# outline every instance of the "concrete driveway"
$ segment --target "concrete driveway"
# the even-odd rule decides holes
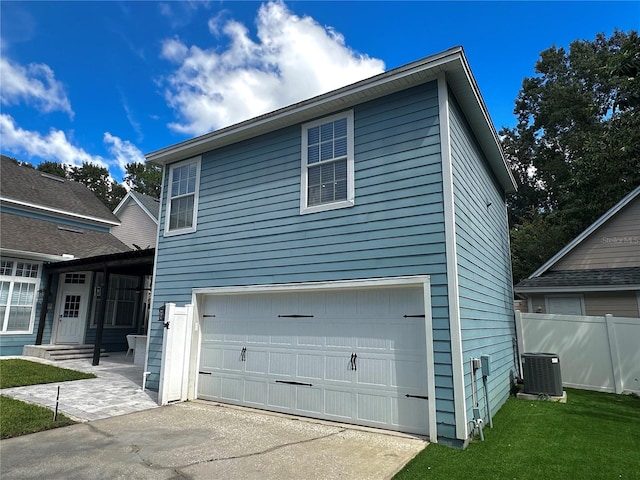
[[[6,440],[0,441],[1,473],[3,478],[22,479],[87,479],[91,478],[128,479],[322,479],[389,479],[426,446],[426,442],[415,437],[389,434],[321,421],[311,421],[206,402],[195,401],[162,407]]]

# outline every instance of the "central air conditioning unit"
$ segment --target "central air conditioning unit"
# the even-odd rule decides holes
[[[560,364],[559,355],[551,353],[525,353],[521,355],[523,368],[524,384],[523,393],[537,395],[562,396],[563,394]]]

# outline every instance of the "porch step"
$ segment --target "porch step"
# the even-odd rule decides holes
[[[93,358],[94,346],[86,344],[84,345],[28,345],[23,347],[23,355],[47,359],[53,361],[57,361],[73,359]],[[101,350],[100,357],[108,357],[108,355],[103,348]]]

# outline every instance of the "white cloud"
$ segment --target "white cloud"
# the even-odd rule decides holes
[[[125,172],[125,164],[133,162],[144,162],[144,154],[129,141],[124,141],[108,132],[104,134],[103,140],[112,158],[105,158],[99,155],[93,155],[74,145],[63,131],[52,129],[45,135],[35,131],[24,130],[17,125],[12,117],[6,114],[0,114],[0,135],[2,139],[3,149],[17,155],[25,155],[29,158],[38,158],[73,166],[80,166],[85,162],[92,163],[111,170],[113,166],[121,173]]]
[[[224,52],[216,48],[204,49],[197,46],[188,47],[177,38],[164,40],[162,51],[162,57],[180,65],[175,72],[166,79],[165,97],[169,105],[176,110],[180,120],[168,125],[173,131],[189,134],[200,134],[226,126],[346,85],[382,72],[384,68],[384,62],[355,52],[346,45],[344,37],[330,27],[322,27],[312,17],[297,17],[280,1],[272,1],[261,6],[256,19],[258,41],[252,40],[246,27],[235,21],[228,21],[222,25],[220,16],[211,19],[207,26],[214,37],[221,32],[229,38],[230,44]]]
[[[0,83],[2,87],[0,91],[0,100],[3,105],[9,105],[16,104],[22,101],[29,104],[33,104],[43,112],[62,111],[68,113],[72,119],[74,114],[62,83],[56,80],[53,70],[46,64],[32,63],[25,67],[13,62],[2,56],[0,60]]]
[[[125,172],[125,166],[129,163],[145,163],[145,158],[143,153],[134,145],[128,141],[124,141],[118,137],[112,135],[108,132],[105,132],[103,139],[105,143],[109,145],[108,149],[110,153],[119,167],[120,171]]]

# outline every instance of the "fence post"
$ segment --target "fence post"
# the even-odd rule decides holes
[[[623,389],[621,374],[621,367],[619,355],[619,351],[616,339],[614,318],[612,314],[606,314],[605,317],[607,336],[608,338],[609,352],[612,366],[614,383],[615,393],[618,394],[622,393]]]
[[[517,353],[517,359],[519,371],[520,376],[523,377],[523,370],[521,356],[525,351],[525,346],[523,328],[522,318],[522,314],[520,310],[515,310],[516,335],[518,352]]]

